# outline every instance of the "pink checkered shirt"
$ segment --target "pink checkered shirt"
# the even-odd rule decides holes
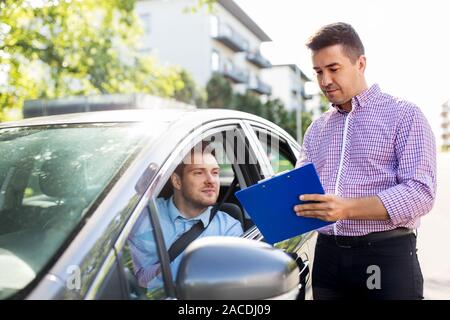
[[[381,92],[379,85],[374,85],[352,99],[352,111],[348,113],[334,106],[311,124],[305,135],[302,154],[297,162],[297,166],[309,161],[315,165],[326,193],[333,194],[348,198],[378,196],[387,210],[390,219],[385,221],[365,220],[341,220],[318,231],[322,233],[340,235],[355,236],[402,227],[413,229],[419,226],[421,216],[429,212],[433,205],[436,189],[436,149],[434,136],[429,124],[421,111],[416,105]]]

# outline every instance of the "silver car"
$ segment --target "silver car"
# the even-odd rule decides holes
[[[271,246],[264,242],[264,238],[235,197],[234,192],[280,172],[294,167],[300,149],[295,140],[281,128],[259,117],[242,112],[226,110],[188,110],[169,109],[165,110],[138,110],[108,111],[52,116],[0,124],[0,299],[31,299],[302,299],[311,297],[309,267],[313,252],[314,233],[307,233]],[[230,214],[240,221],[245,232],[241,238],[221,237],[197,239],[189,245],[177,275],[171,274],[164,238],[159,222],[155,201],[157,197],[166,196],[169,177],[184,156],[193,145],[207,139],[222,151],[220,200],[235,207]],[[155,290],[141,287],[135,278],[132,257],[127,238],[142,215],[150,217],[163,280]]]

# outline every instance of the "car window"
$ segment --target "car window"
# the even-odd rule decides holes
[[[295,166],[295,157],[289,145],[285,140],[274,133],[262,128],[257,127],[253,127],[258,138],[267,156],[270,161],[272,167],[275,174],[285,171],[293,169]]]
[[[139,148],[141,141],[150,140],[149,131],[137,124],[79,124],[75,125],[57,125],[0,129],[0,217],[0,293],[0,297],[4,298],[23,288],[34,279],[49,262],[65,240],[74,229],[96,199],[109,184],[126,162]]]
[[[245,221],[245,217],[243,209],[235,196],[235,192],[241,189],[241,184],[245,179],[242,173],[242,167],[248,167],[250,164],[250,160],[247,154],[245,142],[238,137],[243,132],[237,128],[206,137],[205,141],[209,143],[211,150],[214,150],[217,161],[220,168],[220,190],[217,202],[223,202],[222,210],[227,213],[231,217],[240,221],[244,230],[246,230]],[[233,181],[237,184],[232,185]]]
[[[275,174],[295,168],[296,158],[288,142],[283,138],[279,136],[274,132],[270,132],[267,130],[256,126],[252,126],[266,154],[270,160],[271,165]],[[303,234],[274,244],[275,248],[281,249],[286,252],[294,252],[305,243],[305,238],[308,234]]]
[[[220,195],[224,195],[227,189],[230,185],[235,177],[233,166],[233,157],[229,154],[231,150],[228,150],[228,154],[225,146],[224,148],[223,142],[215,140],[212,142],[209,136],[206,140],[211,141],[209,144],[211,147],[211,149],[215,151],[217,161],[220,168]]]

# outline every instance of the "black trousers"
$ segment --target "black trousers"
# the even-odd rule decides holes
[[[349,247],[339,246],[333,237],[326,237],[319,234],[316,245],[312,276],[313,298],[319,300],[337,300],[346,299],[359,300],[363,299],[384,300],[414,300],[423,299],[423,279],[416,251],[416,234],[405,235],[395,238]]]

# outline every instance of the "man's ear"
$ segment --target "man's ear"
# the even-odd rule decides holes
[[[171,180],[172,185],[174,189],[181,190],[181,184],[182,186],[181,178],[177,173],[173,173],[170,178]]]
[[[365,72],[366,66],[367,60],[366,62],[366,57],[365,55],[361,55],[358,60],[358,69],[363,73]]]

